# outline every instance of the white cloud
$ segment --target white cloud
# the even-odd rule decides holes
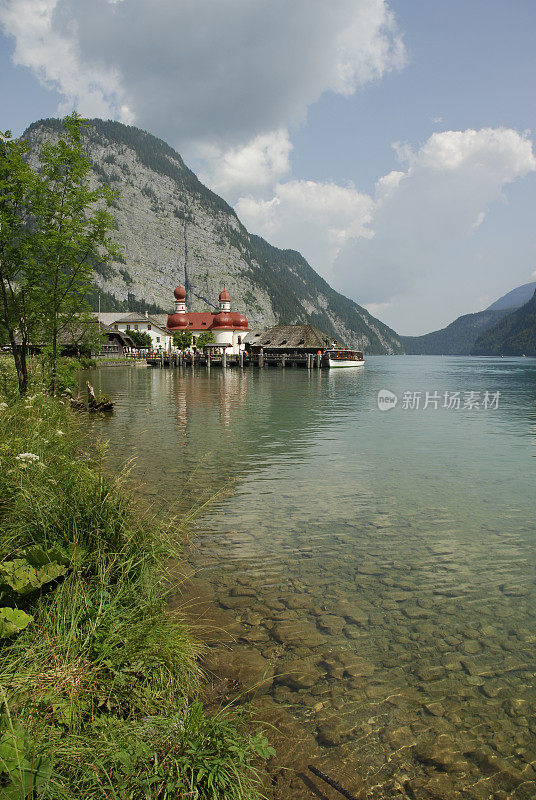
[[[242,172],[246,187],[251,163],[260,183],[284,175],[285,132],[303,120],[308,106],[329,90],[346,96],[404,64],[405,50],[386,0],[234,0],[1,0],[0,23],[16,40],[15,63],[29,67],[45,85],[55,87],[65,98],[61,111],[75,107],[84,115],[110,116],[134,123],[165,138],[188,157],[201,145],[222,156],[224,166],[215,170],[214,183],[233,186]]]
[[[400,171],[391,171],[376,182],[375,191],[376,200],[379,201],[387,199],[398,187],[403,179],[407,177],[407,173]]]
[[[449,131],[433,134],[417,152],[406,146],[403,151],[403,160],[407,160],[411,168],[426,168],[438,172],[452,172],[463,169],[470,174],[485,176],[487,184],[495,182],[501,184],[509,182],[533,169],[535,164],[531,143],[527,136],[511,129],[500,128],[494,129],[486,128],[481,130]]]
[[[117,107],[116,100],[122,94],[120,77],[117,69],[111,66],[83,64],[77,45],[74,33],[64,33],[54,27],[53,18],[58,0],[8,0],[0,6],[0,22],[5,32],[14,37],[15,45],[13,63],[30,68],[43,85],[60,89],[64,99],[58,111],[63,114],[69,112],[80,103],[82,96],[84,113],[89,116],[114,116],[124,122],[130,122],[132,118],[126,107]]]
[[[396,144],[395,149],[406,170],[391,173],[378,182],[374,217],[371,224],[375,236],[351,240],[335,261],[333,272],[335,285],[366,304],[390,303],[394,298],[406,298],[387,313],[388,322],[397,328],[402,320],[413,315],[408,304],[413,303],[418,314],[419,289],[426,281],[437,302],[430,307],[437,318],[447,297],[459,296],[460,286],[468,284],[472,276],[484,285],[489,264],[479,257],[479,237],[491,205],[505,201],[504,190],[508,184],[536,170],[536,163],[530,138],[514,130],[485,128],[481,130],[449,131],[433,134],[419,149]],[[424,319],[422,308],[419,316]]]
[[[360,192],[353,186],[292,180],[278,183],[270,199],[256,199],[250,195],[240,198],[235,207],[247,227],[279,246],[300,250],[316,270],[344,293],[353,297],[374,313],[381,313],[396,329],[404,315],[424,318],[418,297],[420,284],[427,281],[434,284],[429,293],[438,300],[428,305],[436,318],[442,313],[443,300],[450,294],[459,298],[460,286],[466,284],[470,275],[479,275],[481,283],[485,283],[488,263],[482,256],[480,234],[490,207],[498,202],[505,202],[504,189],[511,182],[536,170],[536,162],[529,137],[514,130],[500,128],[435,133],[419,148],[396,144],[395,150],[403,169],[394,170],[377,180],[374,197]],[[415,312],[408,311],[408,294],[415,296]]]
[[[197,157],[201,159],[204,171],[199,176],[201,180],[209,185],[216,192],[229,195],[238,190],[249,190],[270,185],[290,171],[290,154],[292,150],[292,144],[287,130],[281,130],[256,137],[244,146],[231,148],[226,151],[214,145],[202,145],[197,148]]]
[[[359,236],[371,236],[369,225],[372,219],[374,203],[371,197],[358,191],[352,186],[343,187],[333,183],[295,180],[277,184],[274,195],[270,200],[259,200],[250,195],[239,199],[235,207],[240,218],[250,230],[265,237],[277,247],[298,249],[319,273],[329,280],[331,266],[348,241]]]
[[[372,303],[364,304],[364,306],[369,313],[376,317],[380,317],[389,309],[393,306],[393,302],[384,302],[380,303]]]

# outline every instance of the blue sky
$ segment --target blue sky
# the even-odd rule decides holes
[[[536,160],[533,153],[536,10],[533,0],[448,0],[390,0],[162,0],[1,0],[0,19],[5,34],[0,40],[2,127],[19,133],[36,118],[62,114],[76,106],[84,115],[114,117],[149,130],[175,146],[202,179],[234,205],[247,227],[279,246],[300,249],[314,267],[338,289],[363,304],[400,333],[415,334],[438,328],[462,313],[479,310],[516,285],[535,279],[536,245],[533,221],[536,196]]]

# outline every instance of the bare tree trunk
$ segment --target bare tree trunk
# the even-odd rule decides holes
[[[52,352],[51,375],[49,390],[52,395],[54,395],[56,390],[57,374],[57,341],[58,337],[57,322],[56,318],[55,318],[53,330],[52,341]]]
[[[18,372],[19,394],[23,395],[27,392],[29,383],[28,368],[28,362],[27,358],[28,352],[28,346],[27,342],[24,338],[19,348],[17,348],[20,368],[20,372]]]
[[[2,298],[3,324],[7,331],[18,379],[19,394],[24,395],[28,388],[28,377],[26,355],[25,351],[21,351],[17,345],[15,335],[15,330],[10,323],[9,304],[4,279],[0,273],[0,282]]]

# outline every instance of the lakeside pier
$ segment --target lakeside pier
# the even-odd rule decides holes
[[[146,357],[146,362],[149,366],[163,368],[176,368],[187,365],[191,366],[220,367],[224,369],[231,367],[243,368],[247,366],[254,366],[261,369],[265,367],[288,368],[296,367],[308,369],[322,369],[322,353],[266,353],[261,350],[259,353],[247,353],[243,351],[237,354],[194,353],[196,354],[163,353]]]

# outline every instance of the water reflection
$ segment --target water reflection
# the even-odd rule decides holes
[[[533,455],[536,387],[536,364],[526,359],[376,358],[361,372],[251,371],[150,371],[119,369],[98,372],[99,388],[120,399],[114,417],[93,423],[111,438],[113,459],[138,454],[137,476],[166,503],[189,474],[206,491],[232,485],[234,489],[205,514],[191,562],[239,632],[235,649],[245,661],[271,676],[263,704],[290,707],[318,761],[357,768],[371,797],[527,798],[536,796],[535,772],[536,574]],[[383,387],[402,396],[404,391],[501,391],[497,411],[444,409],[377,411],[376,396]]]

